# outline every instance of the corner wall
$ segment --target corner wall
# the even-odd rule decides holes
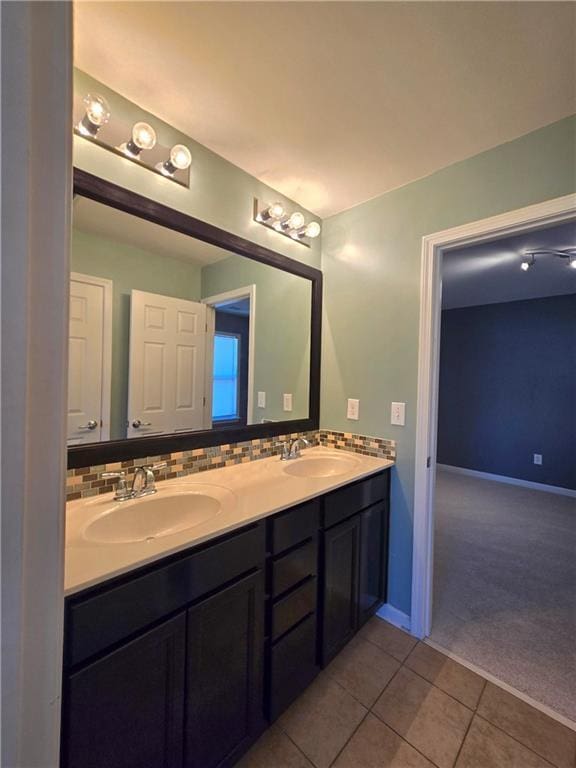
[[[356,432],[397,440],[397,467],[393,474],[389,603],[403,612],[410,614],[411,592],[414,479],[420,274],[422,236],[576,191],[576,117],[571,117],[488,151],[332,217],[324,222],[322,264],[325,280],[325,304],[323,328],[321,427]],[[406,401],[406,427],[390,426],[390,401]],[[360,398],[360,421],[346,420],[346,401],[348,397]]]

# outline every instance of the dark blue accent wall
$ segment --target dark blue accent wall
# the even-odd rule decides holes
[[[442,312],[441,335],[438,440],[437,459],[440,463],[567,488],[576,489],[576,294],[447,310]],[[543,454],[543,466],[533,465],[534,453]]]

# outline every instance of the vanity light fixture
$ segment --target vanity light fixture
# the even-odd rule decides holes
[[[110,119],[110,110],[106,101],[102,96],[95,94],[96,95],[87,94],[82,101],[85,106],[85,113],[80,121],[77,125],[78,132],[84,136],[95,138],[99,131]]]
[[[144,122],[138,122],[133,126],[131,139],[121,144],[118,148],[132,159],[137,159],[143,150],[150,150],[155,146],[157,138],[155,130],[148,124]]]
[[[172,147],[169,158],[162,163],[158,163],[156,167],[162,174],[172,178],[177,170],[185,170],[191,166],[192,158],[189,148],[184,145],[178,144]]]
[[[551,256],[567,260],[565,265],[576,270],[576,247],[570,247],[565,249],[551,249],[545,248],[527,252],[524,255],[520,267],[524,271],[526,271],[535,264],[536,256]]]
[[[291,213],[286,213],[284,205],[278,202],[260,208],[258,200],[254,199],[254,212],[253,217],[255,222],[259,223],[309,247],[308,239],[312,239],[319,236],[321,231],[321,227],[319,223],[315,221],[306,223],[304,214],[299,211],[295,211]]]

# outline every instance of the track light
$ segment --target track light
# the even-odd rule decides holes
[[[85,114],[77,125],[77,129],[82,135],[93,138],[96,137],[99,131],[110,119],[110,110],[106,101],[102,96],[87,94],[83,100],[85,107]]]
[[[126,142],[122,143],[118,148],[129,157],[133,159],[137,158],[143,150],[150,150],[156,145],[156,132],[150,125],[144,122],[138,122],[133,126],[131,138]]]
[[[520,265],[522,270],[527,272],[534,263],[534,256],[532,256],[531,259],[524,259]]]
[[[191,165],[192,157],[188,148],[184,145],[179,144],[172,147],[169,158],[162,163],[156,164],[156,169],[160,171],[164,176],[172,177],[177,170],[185,170]]]

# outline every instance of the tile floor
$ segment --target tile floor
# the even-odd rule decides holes
[[[243,768],[439,768],[576,768],[576,733],[423,643],[375,616],[304,693],[261,738],[239,764]]]

